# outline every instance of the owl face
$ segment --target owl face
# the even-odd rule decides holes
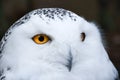
[[[1,57],[0,61],[1,67],[0,69],[1,73],[1,79],[3,78],[6,80],[54,80],[58,80],[58,77],[61,80],[67,80],[65,79],[74,80],[88,80],[88,78],[92,80],[114,80],[117,74],[116,70],[110,61],[102,44],[101,37],[99,31],[95,25],[86,21],[82,18],[72,12],[63,9],[53,8],[43,8],[45,9],[41,9],[35,10],[31,12],[23,17],[12,26],[11,27],[6,34],[7,36],[2,39],[1,43]],[[101,70],[107,75],[102,75],[104,74],[98,71],[102,71]],[[88,77],[85,76],[88,75]]]

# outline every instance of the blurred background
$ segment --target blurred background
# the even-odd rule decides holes
[[[6,30],[17,20],[25,14],[30,11],[36,9],[41,8],[54,7],[58,7],[70,10],[83,17],[87,20],[91,22],[95,22],[99,27],[102,31],[105,39],[106,44],[106,49],[110,57],[110,58],[120,73],[120,0],[0,0],[0,39],[1,39]]]

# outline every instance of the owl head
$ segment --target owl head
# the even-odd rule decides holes
[[[41,8],[43,9],[38,9],[31,12],[27,14],[13,24],[8,30],[5,35],[2,39],[0,43],[0,80],[114,80],[118,76],[117,71],[111,62],[104,48],[101,37],[100,32],[94,23],[86,21],[86,20],[74,13],[70,11],[64,9],[58,8]]]

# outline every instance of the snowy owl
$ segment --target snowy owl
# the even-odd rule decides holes
[[[70,11],[64,9],[58,8],[41,8],[43,9],[39,9],[32,11],[24,16],[13,24],[6,33],[4,37],[2,39],[0,43],[0,80],[116,80],[118,76],[118,73],[116,69],[110,60],[108,56],[102,43],[102,41],[100,33],[98,29],[94,23],[88,22],[84,19],[76,14]]]

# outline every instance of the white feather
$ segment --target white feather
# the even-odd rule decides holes
[[[92,23],[88,22],[79,16],[69,11],[63,9],[47,8],[44,9],[41,9],[30,12],[27,16],[28,19],[22,19],[26,17],[24,17],[20,19],[20,20],[16,22],[16,25],[14,25],[10,28],[11,32],[11,34],[7,36],[6,43],[5,41],[4,46],[1,45],[2,56],[0,60],[0,71],[3,72],[1,76],[1,80],[4,76],[5,80],[114,80],[116,79],[118,74],[117,71],[111,62],[104,48],[99,30],[98,29],[94,23]],[[48,35],[51,39],[52,41],[45,44],[39,45],[35,43],[32,39],[33,35],[34,36],[38,34],[44,34]],[[81,33],[82,33],[84,32],[86,36],[84,41],[81,41]],[[69,63],[69,59],[70,59],[72,60],[71,69],[70,71],[67,66]],[[44,11],[48,11],[45,15]],[[53,18],[49,17],[49,16],[53,15]],[[46,14],[47,14],[49,15],[47,17]],[[36,12],[38,11],[39,13]]]

